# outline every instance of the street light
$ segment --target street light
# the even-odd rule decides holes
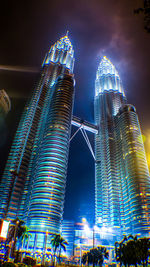
[[[98,226],[96,225],[94,225],[93,228],[93,249],[95,246],[95,234],[96,232],[100,232],[100,230]]]
[[[81,244],[82,246],[81,242],[81,238],[80,241],[80,245],[79,243],[80,249],[80,266],[82,266],[82,249]]]

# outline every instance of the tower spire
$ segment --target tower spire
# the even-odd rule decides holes
[[[96,92],[96,96],[100,93],[104,92],[105,90],[108,91],[118,91],[118,92],[123,94],[124,97],[125,95],[121,79],[115,67],[109,59],[105,56],[104,55],[100,63],[97,71],[95,84]]]
[[[68,35],[69,31],[67,30],[65,35],[62,37],[56,42],[54,44],[50,49],[48,53],[47,53],[43,63],[43,65],[48,64],[50,64],[50,62],[63,64],[63,66],[66,66],[67,70],[68,68],[70,72],[73,72],[74,62],[74,51],[71,43],[68,37]],[[60,52],[61,50],[61,54]]]
[[[70,30],[67,30],[66,35],[68,38],[69,31]]]

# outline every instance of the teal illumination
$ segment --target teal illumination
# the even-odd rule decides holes
[[[134,235],[139,233],[143,236],[148,236],[149,232],[150,212],[150,178],[146,158],[140,127],[135,107],[131,105],[127,105],[122,83],[118,73],[112,63],[105,57],[100,62],[96,76],[95,89],[95,119],[96,123],[99,127],[99,131],[95,138],[96,167],[95,188],[95,210],[96,224],[100,227],[112,228],[114,232],[118,229],[115,235],[116,240],[120,240],[123,234],[127,235],[132,234]]]
[[[118,73],[115,67],[108,58],[104,56],[102,60],[99,65],[96,75],[95,88],[95,94],[96,96],[105,91],[115,91],[120,93],[124,95],[125,96],[122,84],[122,82]]]
[[[40,247],[44,238],[42,235],[56,233],[60,231],[63,212],[65,191],[67,166],[71,125],[72,111],[74,99],[74,80],[73,76],[74,54],[73,48],[67,34],[54,44],[50,49],[44,60],[38,81],[35,87],[31,98],[25,109],[20,121],[11,149],[4,173],[2,178],[2,182],[0,188],[1,193],[0,214],[1,218],[5,217],[11,220],[17,217],[23,219],[34,234],[30,241],[29,247],[35,246]]]

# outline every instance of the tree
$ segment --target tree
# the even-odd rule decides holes
[[[84,264],[88,263],[88,265],[89,267],[89,264],[93,264],[93,266],[97,265],[102,266],[103,262],[104,262],[104,258],[108,259],[109,255],[109,254],[105,247],[97,247],[92,249],[88,252],[83,254],[82,259],[82,263]]]
[[[102,266],[104,261],[104,259],[108,259],[109,258],[109,254],[106,248],[104,247],[98,247],[99,254],[101,254],[101,258],[100,256],[98,262],[99,266]]]
[[[25,232],[26,228],[24,224],[24,221],[19,219],[19,218],[14,219],[16,220],[11,221],[11,223],[9,227],[8,233],[6,241],[6,243],[10,243],[11,241],[11,256],[14,257],[14,255],[16,248],[16,243],[18,239],[22,237]]]
[[[86,264],[87,261],[88,263],[88,251],[86,254],[85,252],[82,256],[82,263],[85,264]],[[89,267],[89,264],[88,265]]]
[[[116,261],[120,263],[120,265],[121,267],[124,262],[125,266],[126,266],[125,262],[124,251],[124,244],[127,240],[127,238],[125,235],[123,239],[121,242],[115,242],[115,256],[116,254],[115,258],[116,256]]]
[[[149,34],[150,32],[150,0],[143,0],[143,7],[141,7],[137,9],[134,10],[135,15],[136,14],[143,13],[144,15],[144,28]]]
[[[137,239],[136,235],[134,238],[132,235],[127,236],[129,237],[125,236],[121,242],[115,242],[115,247],[116,261],[120,262],[120,265],[121,267],[123,263],[126,266],[131,264],[131,261],[133,265],[136,262],[135,257],[135,242]]]
[[[61,249],[64,249],[62,250],[66,251],[66,245],[68,245],[68,242],[59,234],[55,234],[51,240],[51,244],[53,248],[54,252],[53,257],[54,258],[53,262],[55,263],[55,261],[56,253],[60,254],[58,255],[59,261],[60,262]]]
[[[147,266],[149,255],[150,257],[150,251],[149,253],[150,245],[150,240],[147,238],[143,238],[137,239],[137,236],[133,237],[131,234],[130,236],[126,237],[120,242],[116,242],[115,245],[116,260],[119,262],[120,262],[120,267],[123,263],[126,267],[128,264],[128,266],[132,265],[137,266],[137,264],[143,264],[143,266]]]
[[[29,237],[33,236],[32,235],[29,231],[31,230],[25,225],[23,226],[22,227],[22,235],[20,236],[21,244],[21,248],[23,248],[23,245],[24,241],[28,241]]]
[[[36,264],[36,259],[33,258],[29,256],[27,256],[23,259],[23,263],[29,266],[35,266]]]
[[[148,265],[148,259],[150,255],[150,239],[148,238],[140,238],[140,240],[139,238],[137,242],[139,257],[141,262],[143,266],[143,267]]]
[[[137,266],[137,264],[140,264],[140,260],[138,247],[137,244],[137,240],[133,240],[135,239],[131,240],[127,241],[127,242],[124,246],[124,256],[126,264],[128,264],[128,266],[132,265]]]
[[[93,256],[91,252],[92,251],[87,251],[89,252],[84,253],[82,257],[82,263],[85,264],[87,263],[89,267],[89,264],[93,263]]]

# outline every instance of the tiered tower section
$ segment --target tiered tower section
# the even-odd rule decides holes
[[[31,229],[42,232],[54,233],[59,232],[62,219],[63,212],[65,191],[67,168],[69,148],[69,143],[71,127],[72,108],[74,96],[74,80],[72,76],[73,75],[65,74],[58,77],[54,87],[53,97],[48,114],[41,143],[38,149],[37,156],[35,162],[35,166],[32,177],[32,183],[29,195],[27,207],[27,224]]]
[[[126,104],[126,100],[121,80],[117,71],[111,62],[106,57],[105,56],[100,63],[96,76],[95,89],[95,119],[96,123],[99,127],[99,131],[95,139],[96,165],[95,194],[96,208],[95,212],[96,218],[96,224],[101,227],[105,227],[106,231],[110,228],[112,232],[119,240],[123,234],[137,234],[148,235],[149,229],[150,205],[150,181],[142,137],[137,115],[134,107]]]
[[[53,45],[44,60],[40,74],[31,99],[26,106],[22,116],[20,122],[9,156],[1,183],[1,201],[0,218],[14,219],[18,216],[26,221],[30,226],[33,231],[38,232],[44,231],[55,232],[59,231],[63,210],[68,154],[68,144],[72,114],[72,109],[74,97],[74,81],[73,77],[74,53],[71,43],[67,35]],[[43,229],[38,225],[44,225]],[[44,222],[42,224],[41,216]],[[58,79],[59,75],[62,78]]]
[[[118,163],[118,168],[120,165],[120,174],[121,180],[122,196],[121,200],[123,204],[123,215],[124,213],[122,224],[124,226],[124,230],[126,234],[138,234],[144,236],[149,236],[150,228],[150,180],[149,173],[141,131],[139,122],[135,107],[131,105],[127,104],[121,107],[116,117],[116,134],[118,142],[118,154],[120,159],[121,159]]]
[[[96,218],[96,223],[98,226],[107,228],[114,227],[121,227],[120,216],[120,204],[119,199],[120,199],[118,187],[120,188],[119,174],[117,170],[117,153],[115,133],[115,124],[114,119],[120,108],[126,101],[121,81],[118,73],[112,63],[104,56],[99,66],[96,76],[95,89],[95,119],[96,123],[99,127],[99,131],[95,138],[96,167],[95,194],[96,208],[95,212]]]

